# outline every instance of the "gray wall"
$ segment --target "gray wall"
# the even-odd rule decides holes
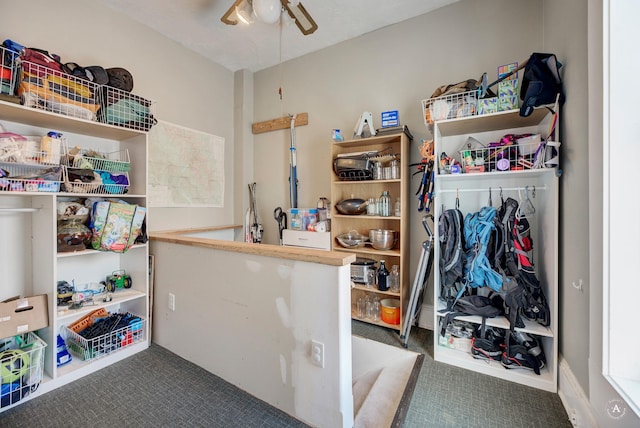
[[[413,163],[419,161],[418,145],[422,139],[431,138],[422,119],[421,100],[429,97],[438,86],[471,78],[479,79],[483,72],[488,72],[490,81],[495,80],[498,65],[527,59],[531,52],[542,50],[542,3],[538,1],[483,0],[479,1],[462,1],[435,11],[259,72],[254,74],[254,122],[268,120],[288,113],[309,112],[309,125],[296,128],[300,207],[315,206],[319,196],[330,196],[330,145],[332,128],[341,128],[346,138],[351,138],[355,124],[363,110],[372,112],[376,129],[380,126],[381,111],[399,110],[400,122],[408,126],[414,136],[411,150]],[[268,243],[277,243],[277,226],[271,215],[276,206],[289,207],[288,184],[289,130],[254,135],[254,178],[259,188],[258,209],[265,227],[265,237]],[[411,228],[417,232],[411,235],[411,277],[416,270],[422,241],[426,238],[421,225],[422,214],[417,211],[417,198],[413,196],[421,179],[418,174],[411,183]],[[518,22],[517,28],[508,36],[495,29],[500,22]],[[283,81],[284,96],[281,104],[278,98],[277,89]]]
[[[589,247],[585,244],[589,236],[589,172],[588,157],[589,138],[588,129],[585,125],[588,121],[588,102],[589,92],[586,78],[587,62],[587,10],[585,2],[581,0],[550,1],[544,0],[544,48],[546,52],[553,52],[563,64],[562,68],[566,98],[560,122],[561,136],[561,164],[563,172],[560,181],[561,186],[560,205],[560,267],[559,289],[560,332],[560,352],[567,361],[584,391],[589,390],[588,360],[589,338],[589,298],[591,287],[589,276]],[[578,285],[582,280],[583,290],[576,289],[572,284]],[[566,16],[572,16],[572,20],[567,20]]]

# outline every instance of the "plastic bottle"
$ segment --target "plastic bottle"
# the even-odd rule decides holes
[[[399,266],[397,265],[393,265],[389,277],[389,286],[391,291],[394,292],[399,292],[400,289],[399,284]]]
[[[401,215],[401,209],[400,198],[397,198],[394,207],[394,214],[396,217],[400,217]]]
[[[380,216],[389,216],[391,215],[390,208],[391,210],[390,203],[390,198],[389,193],[386,189],[382,194],[380,198],[379,213]]]
[[[65,342],[61,335],[57,335],[56,359],[57,363],[57,367],[60,367],[69,363],[72,361],[72,357],[67,350]]]
[[[385,265],[385,260],[380,260],[380,265],[377,272],[377,279],[378,289],[381,291],[387,291],[389,288],[389,276],[390,274],[388,270]]]

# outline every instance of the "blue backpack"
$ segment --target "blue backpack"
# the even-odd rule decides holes
[[[490,237],[494,233],[496,227],[494,221],[497,212],[495,207],[489,206],[485,206],[477,212],[467,214],[464,221],[465,251],[466,260],[464,270],[466,285],[473,288],[488,286],[488,287],[497,292],[501,290],[503,282],[502,275],[493,270],[488,255],[488,248]]]

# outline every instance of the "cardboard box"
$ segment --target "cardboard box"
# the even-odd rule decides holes
[[[0,338],[8,337],[37,330],[43,328],[48,327],[48,315],[47,294],[21,298],[15,298],[12,300],[0,302]]]
[[[283,232],[283,245],[324,250],[331,250],[331,232],[313,232],[285,229]]]

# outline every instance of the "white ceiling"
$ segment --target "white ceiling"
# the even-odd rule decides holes
[[[381,28],[429,12],[458,0],[301,0],[303,5],[317,23],[319,29],[310,35],[304,37],[292,22],[282,24],[282,44],[279,24],[270,25],[258,22],[248,25],[240,24],[233,26],[226,25],[219,20],[233,3],[233,0],[96,0],[159,32],[205,57],[233,71],[245,69],[255,72],[287,60],[301,56]]]

